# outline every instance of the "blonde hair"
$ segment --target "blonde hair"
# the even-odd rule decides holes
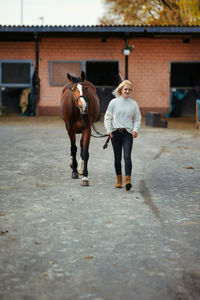
[[[124,86],[127,85],[131,86],[133,92],[133,88],[134,90],[132,83],[128,80],[123,80],[119,85],[113,92],[113,95],[117,97],[121,96],[121,92]]]

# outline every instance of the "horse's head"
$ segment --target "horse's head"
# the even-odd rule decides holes
[[[76,104],[79,109],[81,114],[85,114],[87,113],[88,105],[88,88],[85,83],[84,80],[85,80],[85,76],[83,76],[84,72],[82,72],[81,77],[81,78],[72,77],[68,72],[67,76],[68,78],[71,83],[71,84],[69,87],[70,91],[72,92],[73,98]]]
[[[85,77],[81,75],[81,78],[73,77],[69,74],[68,75],[69,82],[65,86],[62,91],[61,102],[61,114],[67,125],[72,126],[72,124],[76,124],[76,130],[81,131],[84,124],[84,128],[90,126],[98,119],[100,112],[100,104],[97,92],[95,86],[90,82],[84,79]]]

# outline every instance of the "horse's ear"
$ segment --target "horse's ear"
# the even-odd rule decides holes
[[[67,72],[67,77],[70,82],[72,82],[72,76],[68,73]]]
[[[82,71],[81,74],[81,81],[84,81],[86,79],[86,75],[84,71]]]

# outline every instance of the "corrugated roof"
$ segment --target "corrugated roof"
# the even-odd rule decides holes
[[[143,33],[141,32],[155,33],[200,33],[200,26],[140,26],[120,25],[116,25],[110,26],[106,25],[84,26],[10,26],[0,25],[0,32],[18,32],[18,33],[22,32],[31,33],[29,32],[44,33],[58,32],[65,33],[72,33],[70,32],[78,33],[82,32],[87,33],[96,33],[94,32],[101,33]]]
[[[190,35],[191,37],[200,38],[200,26],[141,26],[119,25],[106,26],[102,25],[86,26],[8,26],[0,25],[0,41],[34,41],[37,34],[40,38],[47,37],[69,37],[106,38],[125,38],[148,37],[165,36],[169,37],[178,36],[186,36]]]

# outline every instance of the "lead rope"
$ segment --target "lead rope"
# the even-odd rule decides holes
[[[95,132],[98,136],[91,135],[94,137],[99,138],[108,136],[108,134],[103,134],[97,131],[97,130],[94,125],[93,123],[91,126]]]
[[[92,124],[92,126],[93,130],[100,136],[95,136],[91,134],[93,137],[98,138],[107,137],[105,144],[103,146],[104,151],[108,146],[108,144],[111,138],[110,135],[106,134],[102,134],[96,130],[95,126]]]

